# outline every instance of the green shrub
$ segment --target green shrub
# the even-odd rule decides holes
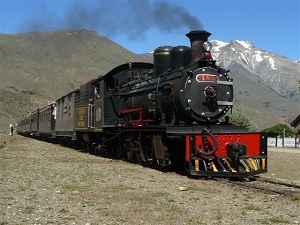
[[[248,131],[251,129],[251,124],[250,119],[246,117],[243,113],[241,109],[237,108],[236,108],[232,114],[228,115],[229,117],[230,122],[236,124],[245,126]]]
[[[267,133],[268,137],[279,137],[277,136],[283,137],[283,133],[285,132],[285,137],[293,137],[294,135],[293,131],[292,130],[288,125],[284,124],[278,124],[268,128],[267,128],[261,131]]]

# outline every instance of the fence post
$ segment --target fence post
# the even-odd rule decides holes
[[[285,129],[284,127],[283,132],[282,143],[282,147],[284,147],[284,146],[285,142],[284,144],[285,134]]]

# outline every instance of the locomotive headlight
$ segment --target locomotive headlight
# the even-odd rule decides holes
[[[203,47],[205,51],[210,51],[212,49],[212,45],[211,42],[207,41],[203,43]]]

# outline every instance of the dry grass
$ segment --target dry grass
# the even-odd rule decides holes
[[[296,183],[300,184],[300,163],[299,165],[300,157],[300,148],[280,148],[270,147],[268,153],[268,168],[269,172],[263,176],[270,177],[281,179],[285,179],[290,180]]]
[[[0,225],[9,224],[190,224],[269,224],[273,222],[279,224],[292,224],[296,221],[300,222],[300,218],[298,213],[299,201],[286,197],[270,194],[266,194],[253,190],[249,190],[234,186],[221,181],[200,179],[192,179],[170,172],[166,173],[121,161],[98,157],[55,145],[23,137],[0,134],[0,159]],[[180,191],[178,187],[185,187],[186,191]],[[270,167],[274,164],[270,161]]]

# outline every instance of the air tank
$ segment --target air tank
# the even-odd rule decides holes
[[[153,56],[154,66],[154,72],[155,76],[162,74],[170,69],[171,65],[170,55],[170,51],[171,51],[173,47],[171,46],[161,46],[154,50]]]

